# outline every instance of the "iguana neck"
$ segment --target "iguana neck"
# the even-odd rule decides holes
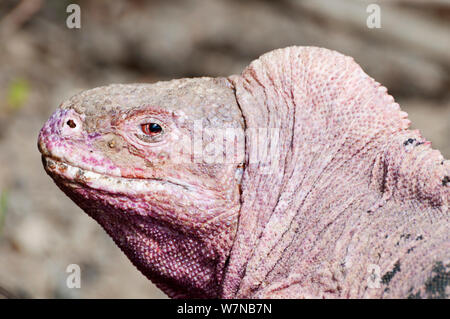
[[[102,204],[96,203],[88,199],[99,195],[93,190],[85,189],[80,193],[74,193],[64,185],[64,180],[54,179],[58,186],[89,215],[99,223],[140,271],[170,297],[175,298],[217,298],[223,278],[225,266],[235,236],[239,211],[240,207],[239,202],[232,201],[225,207],[208,207],[216,212],[223,211],[217,217],[204,223],[192,224],[182,226],[160,221],[150,215],[139,215],[120,207],[117,203],[126,202],[131,206],[151,205],[151,199],[144,196],[131,203],[129,197],[123,197],[116,195],[112,198],[104,196]],[[197,210],[196,214],[205,215],[201,210]]]

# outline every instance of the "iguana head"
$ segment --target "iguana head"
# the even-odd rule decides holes
[[[151,84],[110,85],[83,92],[62,103],[41,130],[38,143],[46,170],[60,188],[88,214],[100,223],[136,266],[171,297],[193,296],[202,297],[213,297],[217,295],[225,262],[235,235],[239,208],[239,185],[242,173],[243,152],[243,120],[230,84],[226,79],[199,78],[176,80]]]

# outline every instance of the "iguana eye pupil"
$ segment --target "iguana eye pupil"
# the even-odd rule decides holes
[[[144,134],[153,136],[162,132],[162,128],[159,124],[155,123],[146,123],[148,124],[143,124],[142,123],[141,128]]]

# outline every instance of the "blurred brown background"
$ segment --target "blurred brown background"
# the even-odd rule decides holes
[[[373,1],[381,6],[381,29],[369,29],[366,25],[368,2],[353,0],[302,0],[260,1],[249,0],[125,1],[0,0],[0,297],[60,298],[99,297],[127,298],[134,297],[165,297],[137,271],[94,221],[87,216],[60,192],[43,170],[36,144],[39,129],[62,100],[81,90],[114,82],[148,82],[181,77],[229,75],[240,72],[251,61],[266,51],[291,45],[312,45],[330,48],[354,57],[367,73],[383,84],[409,114],[415,128],[420,128],[424,135],[449,159],[450,151],[450,0]],[[65,268],[70,264],[79,264],[82,271],[82,289],[67,289]],[[66,24],[66,5],[77,2],[81,8],[81,29],[67,29]]]

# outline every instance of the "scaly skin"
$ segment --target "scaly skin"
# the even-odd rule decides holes
[[[450,252],[448,203],[450,199],[450,164],[416,131],[409,131],[407,116],[379,84],[365,74],[352,59],[325,49],[293,47],[270,52],[252,63],[241,75],[215,79],[209,78],[183,79],[151,84],[112,85],[82,92],[63,103],[41,130],[38,143],[46,170],[60,188],[103,227],[141,272],[171,297],[230,298],[338,298],[447,297],[450,292]],[[142,124],[157,123],[164,131],[154,134],[144,130]]]
[[[243,122],[228,80],[203,78],[193,80],[185,79],[151,85],[113,85],[84,92],[63,103],[42,129],[39,139],[39,147],[44,157],[44,166],[60,188],[92,217],[100,223],[132,261],[144,274],[171,297],[216,297],[222,280],[225,262],[235,235],[240,204],[239,199],[240,164],[243,160],[243,150],[239,150],[240,157],[221,165],[205,163],[198,159],[191,158],[189,143],[193,140],[194,121],[200,121],[204,128],[213,129],[227,127],[234,128],[243,134]],[[161,123],[165,131],[163,138],[160,142],[147,142],[135,136],[141,134],[140,125],[149,121]],[[205,132],[204,140],[209,139]]]

